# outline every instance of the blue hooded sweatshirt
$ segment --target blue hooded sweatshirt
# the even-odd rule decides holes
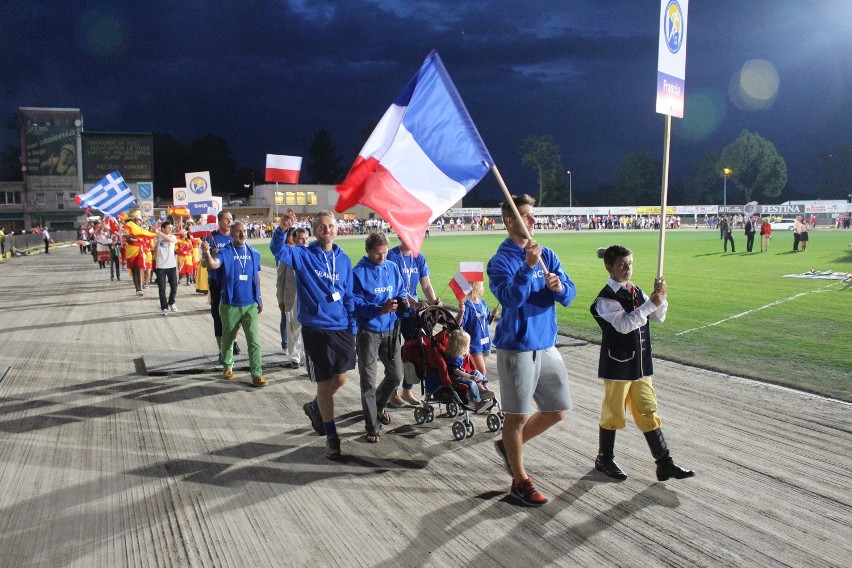
[[[286,236],[277,226],[270,241],[270,250],[277,259],[293,269],[297,275],[298,321],[304,325],[329,330],[348,330],[354,334],[358,331],[354,317],[354,299],[352,291],[352,266],[349,258],[338,245],[333,244],[330,252],[324,252],[318,242],[314,241],[306,247],[286,245]]]
[[[494,344],[498,349],[525,351],[545,349],[555,345],[557,327],[555,306],[557,302],[567,307],[576,296],[576,289],[570,278],[564,271],[556,254],[550,249],[542,247],[542,259],[549,272],[558,274],[563,287],[562,292],[556,293],[547,288],[545,276],[540,264],[531,269],[525,264],[526,255],[525,250],[510,239],[506,238],[488,264],[489,287],[502,307],[502,314],[495,331]]]
[[[392,330],[396,321],[397,317],[395,312],[381,314],[381,308],[388,300],[404,294],[404,282],[398,267],[393,261],[385,260],[382,264],[377,265],[370,261],[368,257],[364,256],[353,269],[354,280],[353,287],[355,311],[355,316],[359,329],[366,329],[376,332],[388,332]]]

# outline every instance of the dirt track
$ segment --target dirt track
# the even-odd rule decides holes
[[[852,405],[661,361],[655,379],[664,425],[676,461],[697,471],[695,479],[658,483],[644,437],[632,426],[618,435],[617,458],[630,477],[625,483],[611,483],[593,470],[601,387],[595,376],[598,347],[569,341],[562,349],[571,377],[575,409],[568,420],[532,443],[527,452],[528,470],[553,503],[536,510],[515,507],[505,495],[509,481],[495,454],[482,416],[475,419],[477,434],[462,442],[451,441],[449,418],[415,427],[410,409],[393,412],[393,424],[377,445],[365,444],[355,372],[337,400],[346,461],[328,462],[301,409],[313,390],[301,371],[268,369],[269,388],[253,389],[244,370],[235,384],[219,380],[216,368],[188,375],[146,376],[141,360],[154,354],[200,356],[215,348],[205,299],[181,286],[177,314],[160,316],[154,289],[137,299],[129,282],[111,283],[107,273],[72,247],[0,264],[0,535],[1,566],[428,566],[464,565],[543,566],[852,566],[852,493],[848,488],[852,461]],[[264,351],[272,354],[279,344],[273,270],[262,272],[268,310],[261,315]]]

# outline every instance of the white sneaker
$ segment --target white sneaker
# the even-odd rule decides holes
[[[165,316],[167,316],[169,314],[169,310],[167,309],[163,309],[162,311],[162,315]]]
[[[171,304],[168,309],[172,312],[176,312],[178,311],[175,304]]]

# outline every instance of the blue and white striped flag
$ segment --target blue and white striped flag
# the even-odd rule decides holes
[[[76,196],[75,201],[83,208],[97,209],[106,215],[115,216],[134,206],[136,202],[131,191],[120,173],[116,170],[107,175],[82,196]]]

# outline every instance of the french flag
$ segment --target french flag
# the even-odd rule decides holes
[[[266,154],[266,170],[265,177],[266,181],[295,184],[299,184],[299,177],[302,161],[302,157],[282,155]]]
[[[390,106],[357,157],[347,177],[337,188],[340,197],[334,209],[340,214],[357,204],[365,205],[382,216],[414,253],[418,253],[429,224],[457,202],[478,183],[493,166],[493,161],[437,53],[432,50],[420,69]]]

